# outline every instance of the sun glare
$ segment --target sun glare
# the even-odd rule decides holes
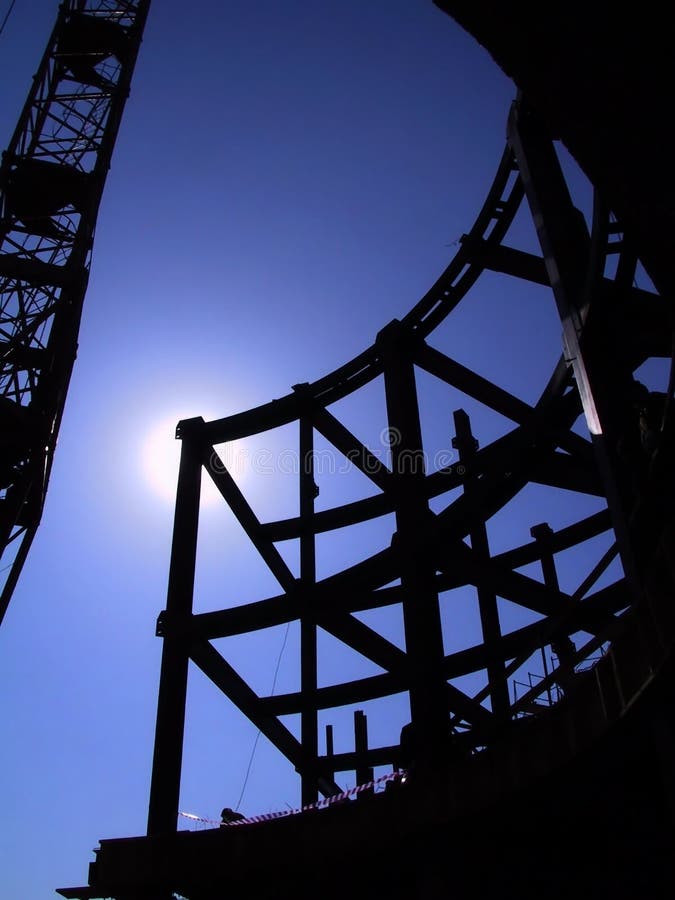
[[[152,427],[144,441],[142,449],[142,468],[146,481],[155,494],[165,501],[173,503],[175,499],[181,450],[181,441],[175,438],[176,425],[182,419],[190,416],[175,414],[163,419]],[[201,496],[202,503],[210,505],[224,501],[207,473],[203,470]]]

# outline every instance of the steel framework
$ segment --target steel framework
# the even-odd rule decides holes
[[[0,471],[0,557],[3,563],[4,582],[0,596],[0,622],[4,615],[41,518],[57,439],[76,353],[79,327],[90,267],[96,219],[149,7],[149,0],[69,0],[60,6],[58,17],[15,130],[0,166]]]
[[[101,842],[87,887],[60,890],[65,897],[211,897],[259,878],[256,897],[304,896],[296,878],[310,885],[337,845],[353,855],[359,845],[397,847],[403,833],[410,847],[421,833],[430,851],[416,850],[413,896],[445,896],[443,883],[425,880],[431,854],[441,859],[443,828],[493,806],[499,798],[571,763],[627,715],[667,663],[673,632],[670,507],[672,496],[670,398],[667,391],[650,398],[659,403],[657,420],[644,431],[643,398],[636,404],[636,371],[650,358],[671,358],[669,303],[655,292],[636,286],[637,256],[629,234],[596,192],[590,233],[568,190],[553,142],[520,95],[509,113],[506,150],[482,210],[446,271],[406,317],[387,324],[369,349],[333,373],[266,405],[217,421],[183,420],[176,429],[182,443],[167,605],[157,621],[163,647],[147,837]],[[414,766],[410,793],[379,794],[349,818],[336,806],[315,840],[316,814],[284,832],[271,823],[197,833],[177,832],[187,680],[192,661],[262,732],[301,775],[303,806],[339,793],[334,774],[353,770],[363,780],[375,766],[401,766],[400,745],[368,747],[364,722],[359,720],[353,753],[319,752],[318,712],[407,692],[410,703]],[[562,324],[563,351],[533,406],[434,348],[429,339],[487,271],[542,286],[551,292]],[[282,590],[263,600],[205,613],[193,613],[201,480],[206,471]],[[297,428],[301,464],[298,475],[299,516],[261,523],[216,447],[291,423]],[[211,641],[292,621],[300,622],[300,690],[289,694],[259,697]],[[415,371],[429,375],[510,421],[507,431],[480,449],[465,409],[454,410],[456,462],[435,471],[426,470]],[[534,483],[598,499],[603,508],[555,531],[544,521],[532,522],[532,541],[493,555],[488,538],[488,522]],[[316,578],[316,536],[394,514],[390,546],[333,576]],[[384,385],[388,428],[397,436],[387,465],[328,409],[380,377]],[[362,500],[317,511],[313,445],[317,433],[370,479],[378,491]],[[438,595],[460,586],[475,590],[483,641],[445,654]],[[317,681],[317,632],[321,628],[380,667],[384,673],[323,687]],[[582,572],[572,593],[560,589],[554,556],[605,533],[612,535],[605,552]],[[403,613],[403,650],[357,617],[359,612],[399,605]],[[542,254],[515,249],[506,238],[523,201],[534,223]],[[519,697],[511,697],[508,680],[543,652],[550,665]],[[500,619],[498,598],[505,598],[530,612],[536,621],[510,630]],[[455,678],[481,672],[486,685],[472,696],[453,684]],[[276,545],[299,541],[299,577],[295,576]],[[280,720],[287,714],[301,715],[300,740]],[[598,586],[615,558],[621,561],[621,575]],[[411,886],[393,883],[386,889],[392,897],[410,895]],[[535,562],[541,568],[542,580],[518,570]],[[284,889],[274,872],[285,865],[291,880]],[[326,896],[344,896],[337,880]],[[574,424],[584,416],[586,435]]]
[[[509,114],[506,150],[482,210],[447,269],[408,315],[385,326],[371,347],[340,369],[266,405],[218,421],[184,420],[176,430],[182,444],[167,603],[156,624],[163,646],[147,836],[102,841],[86,887],[60,889],[63,897],[167,900],[177,892],[191,900],[207,900],[236,891],[260,898],[315,896],[320,874],[331,871],[320,887],[324,897],[343,897],[353,883],[333,866],[337,853],[362,861],[389,848],[392,878],[377,872],[368,886],[387,896],[447,897],[449,883],[460,897],[476,897],[480,864],[487,895],[530,896],[525,884],[537,865],[551,875],[550,865],[524,853],[513,893],[503,890],[499,869],[511,863],[509,825],[538,811],[565,849],[569,890],[557,896],[578,896],[579,878],[571,856],[585,849],[574,834],[597,842],[596,823],[585,829],[575,789],[588,791],[612,769],[600,793],[599,825],[626,854],[613,871],[598,842],[592,849],[599,873],[582,887],[622,889],[622,875],[630,875],[633,895],[658,896],[675,883],[670,862],[675,804],[672,782],[674,586],[673,556],[672,299],[635,282],[640,260],[635,234],[596,185],[591,229],[570,196],[551,135],[521,95]],[[359,718],[353,753],[320,752],[319,712],[405,693],[409,696],[413,764],[408,786],[354,803],[265,823],[191,833],[177,831],[188,674],[191,662],[260,730],[301,775],[302,805],[339,794],[335,773],[353,770],[361,780],[376,766],[401,766],[401,745],[369,746]],[[562,324],[563,351],[532,405],[434,347],[434,332],[470,295],[485,272],[548,289]],[[281,589],[272,597],[211,612],[193,611],[202,473],[206,471]],[[290,424],[298,429],[298,516],[262,523],[217,447]],[[212,642],[294,621],[300,624],[300,690],[278,696],[259,696]],[[465,408],[454,409],[456,463],[433,470],[426,467],[418,393],[419,371],[510,421],[509,429],[480,447]],[[489,542],[490,522],[534,484],[594,498],[602,508],[554,531],[543,508],[531,524],[531,540],[494,554]],[[391,515],[390,541],[381,551],[332,576],[317,578],[317,537]],[[372,481],[376,494],[327,509],[316,509],[315,438],[319,435]],[[378,379],[383,383],[387,426],[397,438],[385,463],[329,409]],[[482,640],[448,654],[444,648],[440,594],[458,588],[474,590]],[[379,666],[383,674],[322,686],[317,673],[319,628]],[[574,591],[561,590],[555,557],[593,541],[608,534],[607,548],[578,575]],[[399,606],[405,635],[402,649],[359,618],[359,612]],[[524,252],[507,241],[522,203],[529,212],[542,252]],[[637,379],[645,361],[670,360],[671,372],[663,391],[644,396]],[[512,697],[508,685],[529,661],[543,655],[548,667],[520,696]],[[641,816],[614,823],[622,798],[616,779],[643,798]],[[461,891],[457,868],[449,876],[444,863],[452,848],[465,850],[472,862]],[[500,615],[500,598],[520,606],[534,621],[512,630]],[[299,573],[294,573],[277,546],[286,540],[299,543]],[[454,682],[480,672],[485,686],[471,694]],[[290,713],[301,716],[299,739],[281,721]],[[543,785],[555,801],[552,809],[536,801]],[[618,558],[621,571],[612,581],[606,577]],[[535,564],[542,580],[521,569]]]
[[[509,116],[507,147],[485,205],[457,255],[437,282],[404,319],[391,322],[363,354],[316,383],[295,386],[292,395],[219,421],[185,420],[177,426],[182,445],[168,600],[156,629],[164,641],[148,835],[176,830],[188,665],[191,659],[262,732],[302,775],[302,804],[339,792],[334,772],[397,763],[399,747],[389,746],[336,755],[318,753],[318,711],[408,692],[419,765],[432,767],[446,756],[451,733],[473,753],[499,739],[555,685],[569,695],[571,675],[601,650],[610,652],[616,638],[634,623],[636,604],[640,602],[648,531],[631,524],[659,451],[642,447],[634,373],[650,357],[671,357],[668,303],[655,293],[634,286],[637,260],[629,235],[596,195],[591,234],[572,202],[553,145],[521,97]],[[535,406],[529,405],[433,347],[427,340],[487,269],[551,288],[563,328],[564,350]],[[205,469],[281,587],[279,596],[215,612],[192,614],[201,474]],[[215,447],[291,423],[297,423],[300,450],[299,517],[260,523]],[[463,409],[454,412],[458,464],[426,472],[415,379],[415,366],[512,421],[512,429],[480,450]],[[301,686],[297,694],[258,697],[210,641],[297,620],[301,629]],[[532,523],[532,542],[491,556],[486,524],[531,482],[606,499],[606,508],[554,533],[546,523]],[[339,574],[315,580],[315,536],[393,513],[396,524],[388,548]],[[329,411],[328,407],[382,375],[389,427],[397,436],[388,466]],[[376,484],[377,495],[316,513],[313,443],[317,432]],[[438,594],[463,585],[476,589],[483,643],[445,656]],[[385,674],[325,687],[317,686],[317,628],[323,629],[383,669]],[[610,549],[578,579],[578,588],[570,595],[559,588],[553,556],[609,530],[615,535]],[[360,621],[355,612],[401,604],[405,635],[404,651]],[[510,699],[509,678],[543,648],[554,648],[554,665],[540,681],[517,700]],[[514,249],[504,239],[525,196],[543,249],[541,256]],[[537,622],[507,633],[500,623],[497,597],[512,601],[540,617]],[[296,578],[275,545],[284,540],[300,541],[300,576]],[[451,683],[454,678],[485,671],[486,687],[471,697]],[[616,555],[621,559],[624,575],[602,589],[592,590]],[[297,740],[278,718],[290,714],[301,715],[301,740]],[[516,570],[535,561],[542,566],[544,582]],[[432,512],[429,500],[447,494],[450,499],[441,512]],[[583,411],[590,439],[572,429]],[[659,441],[665,440],[662,417],[656,426]]]

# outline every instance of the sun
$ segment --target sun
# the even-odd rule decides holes
[[[171,413],[154,424],[144,439],[141,454],[142,469],[145,480],[155,495],[166,502],[172,504],[175,500],[181,449],[181,441],[176,439],[175,432],[179,421],[190,416]],[[212,505],[218,502],[224,502],[220,494],[207,473],[203,470],[201,496],[202,504]]]

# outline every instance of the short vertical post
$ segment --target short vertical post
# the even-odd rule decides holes
[[[325,727],[326,757],[327,761],[331,761],[334,755],[334,744],[333,725],[328,723]],[[334,778],[334,770],[331,765],[330,771],[326,771],[326,777],[330,779]]]
[[[354,713],[354,724],[355,750],[357,762],[356,769],[356,782],[358,785],[368,783],[373,781],[374,775],[373,768],[367,764],[368,741],[367,726],[367,718],[364,712],[357,709]]]
[[[553,592],[559,592],[559,582],[552,547],[552,540],[553,532],[548,523],[541,523],[530,528],[530,533],[537,543],[545,586]],[[554,638],[551,645],[553,650],[557,654],[562,671],[559,680],[562,687],[569,689],[570,681],[573,671],[573,666],[570,660],[575,651],[574,644],[566,634],[563,638]],[[550,687],[548,693],[549,705],[552,700]],[[544,675],[548,675],[544,656]],[[542,655],[546,649],[542,647]]]
[[[508,719],[510,707],[508,688],[504,663],[496,651],[501,638],[501,631],[496,593],[486,584],[479,580],[476,585],[483,638],[488,659],[487,670],[492,712],[499,721]],[[465,494],[470,500],[473,490],[472,461],[478,448],[478,443],[472,433],[470,419],[466,412],[460,409],[453,413],[456,435],[451,444],[458,450],[459,460],[466,472],[463,485]],[[490,559],[490,551],[487,530],[484,523],[480,521],[470,531],[471,549],[479,565],[488,567]]]

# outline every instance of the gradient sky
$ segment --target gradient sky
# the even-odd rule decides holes
[[[503,149],[506,119],[515,89],[482,50],[429,0],[203,2],[195,6],[166,0],[153,3],[101,207],[80,342],[42,524],[0,633],[0,701],[6,734],[0,748],[0,792],[4,812],[0,850],[0,895],[45,900],[59,886],[84,884],[97,840],[145,833],[161,645],[153,630],[165,600],[173,509],[173,428],[183,416],[221,417],[286,394],[294,383],[316,380],[367,347],[384,324],[405,314],[446,266],[482,204]],[[549,292],[487,276],[431,342],[528,401],[535,401],[560,351],[560,328]],[[211,818],[240,797],[257,732],[198,672],[190,681],[182,809]],[[204,503],[196,609],[214,609],[278,592],[222,504]],[[0,145],[6,145],[56,15],[58,0],[19,0],[0,42]],[[297,630],[277,629],[223,650],[257,691],[269,693],[284,639],[276,691],[292,690],[297,681]],[[296,500],[292,476],[251,469],[252,451],[293,451],[295,438],[289,431],[239,448],[237,477],[261,519],[293,513]],[[298,806],[300,789],[291,767],[261,737],[240,808],[249,815]],[[502,432],[506,426],[423,376],[419,380],[424,431],[433,453],[450,448],[453,408],[469,409],[481,444]],[[495,551],[526,542],[531,524],[547,519],[555,528],[599,507],[597,501],[571,508],[569,498],[531,492],[508,520],[496,521],[490,536]],[[385,527],[369,525],[358,535],[319,540],[320,577],[389,543]],[[384,404],[377,383],[362,397],[333,410],[380,454]],[[466,594],[445,610],[447,650],[479,640],[474,600]],[[322,476],[319,509],[372,491],[353,471]],[[394,743],[406,715],[399,698],[368,714],[373,743]],[[324,641],[322,682],[369,672]],[[351,708],[334,717],[337,750],[351,749]],[[512,243],[533,248],[531,227],[523,219]],[[400,637],[399,623],[390,618],[380,624],[393,641]],[[580,206],[588,210],[589,191],[576,175]],[[561,573],[562,587],[573,590],[580,579]],[[282,549],[291,565],[297,553],[291,545]]]

